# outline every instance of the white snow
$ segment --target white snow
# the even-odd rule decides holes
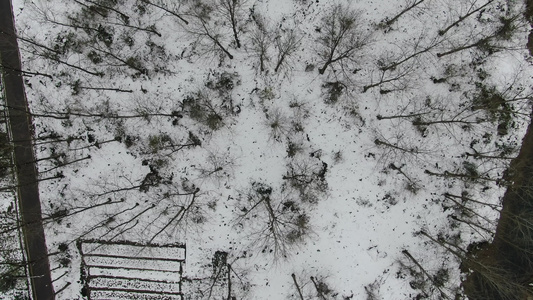
[[[53,283],[57,291],[68,282],[72,284],[59,294],[58,299],[82,299],[79,268],[81,257],[73,242],[78,238],[165,244],[182,243],[187,246],[183,276],[187,278],[211,278],[214,251],[226,251],[234,269],[233,284],[238,299],[299,299],[291,274],[295,274],[306,299],[319,299],[310,277],[322,280],[332,289],[330,299],[366,299],[367,289],[375,282],[378,299],[411,299],[419,292],[411,289],[409,273],[398,262],[410,263],[401,252],[406,249],[433,274],[443,267],[449,271],[450,279],[443,287],[451,297],[460,287],[459,260],[418,233],[421,229],[434,236],[442,234],[450,238],[460,233],[459,245],[466,248],[469,243],[492,238],[463,223],[454,222],[448,217],[454,210],[442,194],[468,192],[468,197],[498,204],[504,189],[492,181],[433,176],[426,173],[464,173],[464,162],[474,163],[480,175],[500,179],[510,160],[477,160],[464,154],[472,151],[498,153],[498,145],[519,145],[529,118],[519,117],[507,136],[497,136],[497,121],[471,125],[444,123],[416,127],[412,118],[376,118],[420,114],[428,121],[453,119],[471,121],[484,116],[483,111],[461,110],[476,92],[476,82],[482,82],[506,92],[529,96],[530,65],[526,61],[524,28],[510,44],[514,49],[494,54],[475,67],[469,65],[478,53],[473,48],[440,58],[435,55],[454,48],[497,25],[470,18],[441,38],[436,32],[459,17],[466,3],[430,0],[399,18],[387,31],[376,26],[387,16],[393,16],[403,9],[406,1],[328,1],[248,0],[242,10],[241,49],[235,48],[230,28],[221,23],[215,24],[234,59],[220,61],[218,56],[193,51],[187,25],[156,7],[146,5],[146,14],[139,15],[135,1],[124,0],[119,6],[121,12],[132,17],[129,24],[144,27],[154,25],[162,37],[144,32],[134,33],[135,45],[129,48],[122,39],[130,29],[116,25],[113,43],[108,50],[125,58],[138,55],[149,70],[148,75],[133,76],[132,68],[91,64],[84,52],[64,57],[69,63],[107,73],[101,78],[42,58],[27,43],[21,42],[24,69],[53,75],[54,80],[41,76],[27,77],[26,89],[33,113],[111,113],[121,116],[167,114],[123,119],[71,115],[68,121],[35,116],[37,137],[52,132],[76,138],[71,143],[59,142],[37,146],[38,157],[49,157],[52,150],[66,153],[65,162],[91,157],[57,169],[66,177],[40,183],[43,211],[50,215],[60,209],[79,213],[46,223],[48,252],[56,252],[60,244],[67,243],[71,266],[58,268],[69,273]],[[268,217],[267,211],[257,211],[258,217],[247,223],[239,219],[253,182],[262,183],[273,188],[272,196],[298,199],[298,191],[288,187],[288,165],[302,163],[316,169],[326,162],[327,191],[318,194],[318,203],[298,202],[309,218],[309,230],[300,242],[289,246],[288,257],[275,257],[249,232]],[[363,10],[365,30],[372,32],[372,42],[357,54],[358,72],[344,74],[334,64],[321,76],[316,40],[321,19],[336,2]],[[61,31],[70,32],[85,38],[88,32],[44,21],[43,6],[51,10],[56,21],[68,24],[67,15],[81,11],[77,4],[54,0],[13,1],[20,34],[50,46]],[[259,73],[257,58],[252,55],[250,33],[255,24],[249,17],[250,8],[267,19],[271,28],[296,29],[303,40],[286,68],[274,74],[275,51],[274,42],[270,45],[271,60],[267,72]],[[215,131],[181,111],[183,100],[201,90],[211,96],[213,108],[222,116],[223,127]],[[233,89],[222,96],[205,84],[225,72],[240,75]],[[382,74],[376,61],[390,58],[391,64],[436,41],[434,48]],[[337,103],[326,105],[324,83],[342,81],[346,87]],[[84,87],[120,88],[133,93],[84,89],[74,95],[71,85],[78,78]],[[140,192],[139,185],[155,168],[161,184]],[[241,112],[232,115],[222,108],[228,94]],[[145,43],[149,40],[163,47],[167,56],[158,58]],[[190,146],[174,152],[178,144],[188,144],[189,131],[201,141],[201,146]],[[363,87],[405,72],[406,76],[364,91]],[[208,299],[194,291],[198,287],[184,285],[185,298]],[[155,1],[174,9],[185,9],[189,2]],[[481,206],[476,208],[491,221],[498,218],[496,211]],[[515,109],[528,114],[529,102],[525,99],[516,102]],[[302,148],[293,158],[287,152],[289,140]],[[279,114],[280,135],[273,134],[272,116]],[[196,197],[175,195],[186,192],[185,187],[200,189]],[[195,207],[183,219],[179,219],[180,207]],[[222,299],[224,289],[216,285],[212,299]],[[174,144],[156,143],[154,137],[168,136]],[[52,161],[43,161],[38,166],[41,171],[54,167]],[[123,259],[106,258],[106,264],[124,265]],[[485,82],[479,79],[480,68],[490,74]],[[51,267],[59,267],[58,257],[51,256]],[[493,8],[485,14],[488,19],[499,14]],[[293,121],[301,124],[303,132],[295,132]],[[446,78],[448,83],[434,83],[431,78]],[[117,13],[110,12],[112,22],[120,22]],[[304,72],[308,64],[316,64],[313,72]],[[496,223],[477,220],[492,229]],[[183,113],[183,118],[168,116],[174,112]],[[248,292],[239,292],[240,285],[250,287]],[[153,72],[157,65],[169,72]],[[180,256],[164,252],[160,258]],[[114,249],[113,254],[123,253],[125,249]],[[102,144],[89,141],[89,135]]]

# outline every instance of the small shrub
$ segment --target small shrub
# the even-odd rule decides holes
[[[420,187],[415,182],[408,180],[405,185],[405,189],[413,194],[417,194],[420,189]]]
[[[0,276],[0,292],[4,293],[14,289],[16,287],[17,281],[17,276],[13,274],[14,270],[9,272],[5,273]]]
[[[259,98],[261,101],[270,100],[274,99],[276,96],[274,91],[272,87],[265,87],[264,89],[260,90],[258,94]]]
[[[517,27],[514,21],[513,17],[509,18],[505,17],[506,16],[501,16],[499,19],[500,23],[500,27],[498,29],[496,33],[496,36],[500,39],[509,41],[512,38],[516,31]]]
[[[342,83],[337,81],[338,82],[327,82],[322,85],[322,87],[324,91],[325,99],[324,98],[325,103],[329,104],[333,104],[337,103],[341,96],[346,86]]]
[[[498,143],[494,143],[499,152],[500,150],[500,156],[504,157],[513,155],[513,154],[516,150],[516,144],[510,144],[502,143],[496,142]]]
[[[293,161],[289,163],[287,173],[282,178],[287,181],[290,187],[297,191],[302,202],[313,203],[317,203],[323,195],[327,192],[328,186],[327,182],[325,179],[325,175],[327,171],[327,164],[326,164],[315,158],[315,159]]]
[[[113,42],[113,32],[112,28],[99,25],[97,29],[97,31],[96,38],[100,41],[104,43],[107,47],[110,47]]]
[[[395,196],[391,195],[390,193],[386,193],[383,197],[382,200],[386,202],[389,206],[393,206],[397,204],[398,202],[398,201]]]
[[[486,69],[480,68],[477,71],[476,69],[476,74],[481,81],[482,81],[488,78],[489,76],[490,78],[490,73],[485,70]]]
[[[123,37],[122,35],[122,40],[128,47],[132,47],[135,43],[135,41],[133,37],[129,35],[124,35]]]
[[[53,50],[58,53],[65,54],[69,52],[69,51],[73,51],[77,53],[82,53],[84,46],[82,41],[78,39],[75,33],[71,32],[65,33],[60,33],[56,38],[54,42]]]
[[[199,92],[188,96],[183,100],[182,104],[182,108],[183,112],[187,114],[190,118],[206,126],[212,130],[217,130],[223,127],[224,125],[222,114],[219,110],[212,102],[209,95],[203,92]]]
[[[139,189],[142,192],[148,192],[150,187],[154,187],[159,185],[163,179],[156,170],[151,168],[152,170],[147,174],[143,180]]]
[[[98,5],[92,5],[88,6],[83,6],[82,9],[82,17],[89,19],[92,19],[98,16],[107,17],[109,13],[108,9],[102,6]]]
[[[216,251],[212,259],[213,272],[215,273],[215,274],[219,272],[217,271],[227,266],[228,262],[227,263],[228,253],[224,251]]]
[[[30,299],[24,291],[18,291],[14,293],[13,297],[15,297],[12,299],[17,300],[30,300]]]
[[[79,79],[77,80],[71,84],[72,91],[71,94],[74,95],[78,95],[80,93],[81,89],[80,85],[80,81]]]
[[[271,113],[267,113],[267,117],[266,124],[270,130],[270,138],[276,141],[280,142],[282,138],[288,136],[290,129],[290,120],[283,113],[280,109],[273,109]]]
[[[188,139],[189,143],[193,144],[195,146],[201,146],[202,144],[201,140],[191,131],[189,131]]]
[[[142,60],[138,57],[134,56],[136,57],[131,56],[133,57],[130,57],[125,61],[126,65],[133,69],[138,71],[139,73],[135,75],[137,76],[141,74],[146,74],[149,72],[148,71],[143,65]]]
[[[206,125],[212,130],[216,130],[222,127],[223,125],[223,120],[221,116],[219,114],[215,113],[211,113],[209,114],[208,114],[205,120],[205,125]]]
[[[373,206],[373,205],[370,201],[370,200],[366,198],[359,197],[356,199],[356,203],[361,206],[365,207],[369,207],[368,208]]]
[[[59,263],[62,267],[66,267],[70,266],[71,262],[71,259],[68,257],[63,257],[58,260]]]
[[[409,282],[410,287],[415,290],[424,290],[426,287],[426,280],[422,279],[414,279]]]
[[[333,161],[334,163],[338,163],[342,162],[343,158],[343,155],[342,150],[338,150],[333,153]]]
[[[309,217],[304,213],[302,213],[297,216],[295,223],[298,227],[298,228],[302,230],[307,229],[307,227],[309,223]]]
[[[67,251],[69,246],[67,245],[69,244],[64,243],[60,243],[58,246],[58,250],[61,252],[65,252]]]
[[[449,274],[448,269],[444,268],[440,268],[433,277],[433,283],[438,287],[443,287],[449,279]]]
[[[163,59],[167,57],[167,54],[165,50],[164,46],[159,45],[152,41],[148,40],[145,44],[150,48],[150,55],[158,58]]]
[[[291,229],[287,234],[286,238],[287,238],[288,243],[293,244],[295,244],[303,240],[307,233],[308,232],[309,218],[305,213],[301,213],[297,215],[293,221],[295,228]]]
[[[207,220],[206,216],[203,214],[202,210],[198,207],[194,207],[191,212],[191,221],[196,224],[204,224]]]
[[[478,174],[477,166],[473,163],[466,161],[463,162],[463,167],[467,175],[472,178],[476,178],[479,177],[479,172]]]
[[[65,207],[64,209],[58,208],[53,212],[51,213],[50,218],[57,222],[59,224],[60,224],[63,218],[68,215],[68,211]]]
[[[419,132],[422,137],[427,137],[428,133],[428,127],[427,125],[423,125],[427,122],[419,116],[418,116],[414,118],[411,123],[415,126],[415,129]]]
[[[304,132],[304,128],[301,122],[299,121],[293,121],[291,122],[292,126],[292,130],[295,132]]]
[[[91,50],[87,55],[87,56],[91,62],[95,64],[99,64],[103,62],[103,59],[101,55],[96,52],[97,51]]]
[[[130,135],[126,135],[124,139],[124,143],[127,148],[128,148],[134,145],[134,142],[136,139]]]
[[[143,1],[139,1],[134,7],[134,11],[138,13],[141,16],[145,14],[147,10],[146,5]]]
[[[12,166],[11,159],[11,154],[13,149],[12,145],[9,140],[8,134],[4,132],[0,132],[0,177],[3,177],[9,174],[10,170]]]
[[[299,209],[298,205],[296,202],[292,200],[289,200],[282,203],[282,211],[286,211],[297,212]]]
[[[172,143],[172,140],[168,134],[161,134],[159,135],[155,135],[149,136],[148,141],[148,145],[150,149],[151,153],[156,153],[161,150],[168,147],[168,145]]]
[[[366,296],[367,296],[366,300],[376,300],[381,299],[379,296],[379,292],[381,284],[378,280],[377,280],[372,283],[365,286],[364,289],[365,287]]]
[[[330,294],[332,291],[326,283],[322,280],[316,280],[316,289],[319,294],[326,295]]]
[[[217,90],[222,93],[227,93],[232,90],[233,90],[235,86],[241,83],[239,74],[235,72],[234,73],[224,72],[219,74],[215,74],[215,79],[207,82],[206,86],[211,89]]]
[[[253,182],[252,185],[253,189],[260,195],[264,197],[265,196],[271,195],[273,190],[272,187],[269,186],[259,182]]]
[[[495,114],[500,108],[506,104],[505,100],[501,94],[497,91],[495,87],[488,87],[478,82],[477,87],[477,92],[473,98],[473,104],[472,109],[475,110],[479,109],[483,109],[487,111],[492,114]]]
[[[445,83],[447,82],[447,78],[443,77],[445,78],[439,78],[432,76],[430,78],[434,84]]]
[[[303,148],[301,144],[294,143],[293,141],[289,141],[287,147],[287,153],[288,157],[293,157],[297,154],[302,152],[303,150]]]
[[[188,96],[183,100],[182,105],[183,110],[185,110],[188,114],[191,119],[199,121],[203,120],[205,118],[206,114],[205,108],[201,105],[200,100],[199,102],[200,97],[195,97],[191,95],[192,96]],[[201,95],[197,95],[195,96],[199,96]]]

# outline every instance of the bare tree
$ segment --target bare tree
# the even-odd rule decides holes
[[[206,220],[204,208],[205,204],[203,196],[195,185],[185,180],[180,183],[173,182],[163,171],[159,171],[151,164],[151,170],[143,179],[128,186],[121,182],[106,181],[93,183],[91,192],[84,192],[85,198],[82,203],[76,205],[64,206],[52,209],[49,214],[50,218],[58,223],[71,222],[73,217],[88,213],[88,211],[102,206],[109,207],[107,213],[91,214],[91,221],[79,234],[84,237],[96,237],[103,240],[112,241],[122,238],[129,233],[140,234],[151,242],[156,241],[177,233],[182,234],[190,230],[197,230]],[[130,201],[130,195],[138,192],[142,192],[140,196],[146,201]],[[125,176],[118,176],[120,181],[130,181]],[[137,197],[133,199],[141,199]]]
[[[127,53],[135,41],[131,38],[138,30],[161,36],[154,24],[143,24],[136,18],[132,18],[119,12],[117,8],[111,3],[95,2],[90,0],[81,2],[77,1],[81,8],[63,17],[55,14],[44,6],[35,5],[32,7],[39,17],[46,22],[61,26],[63,29],[56,37],[46,44],[30,37],[21,39],[27,43],[36,50],[31,53],[92,75],[101,76],[105,73],[97,69],[93,71],[91,65],[97,65],[99,69],[106,67],[112,69],[126,67],[135,71],[134,75],[147,74],[148,68],[143,64],[154,62],[154,71],[164,71],[164,65],[155,61],[169,58],[164,52],[164,48],[151,41],[147,42],[145,47],[135,49],[135,54]],[[117,13],[123,21],[117,21],[109,12]],[[79,60],[75,63],[70,61],[73,53]],[[124,36],[124,39],[116,39],[118,35]],[[113,47],[121,43],[125,47]],[[144,51],[152,55],[141,55]]]
[[[429,52],[441,43],[440,39],[434,38],[428,41],[425,41],[427,36],[426,33],[422,33],[418,38],[408,41],[408,43],[402,45],[398,45],[398,47],[403,52],[399,55],[395,55],[392,57],[388,57],[379,61],[378,63],[380,70],[387,71],[396,69],[399,66],[409,61]]]
[[[261,16],[258,15],[254,16],[255,24],[256,25],[252,30],[250,38],[251,42],[251,48],[252,54],[259,62],[259,68],[260,72],[264,72],[266,70],[267,64],[271,59],[269,49],[272,43],[273,38],[265,19]]]
[[[10,70],[14,71],[19,72],[23,75],[21,76],[27,76],[31,77],[36,76],[42,76],[46,77],[50,79],[53,79],[53,76],[49,74],[45,73],[42,73],[37,71],[33,71],[14,69],[12,67],[4,65],[0,65],[0,68],[7,69],[5,70]]]
[[[376,158],[377,162],[385,169],[390,169],[407,178],[410,183],[417,182],[417,175],[402,168],[405,164],[412,170],[414,166],[422,166],[426,165],[428,161],[434,161],[436,157],[440,157],[441,148],[437,145],[424,142],[422,137],[415,131],[412,130],[412,125],[400,120],[391,120],[391,128],[385,132],[376,131],[374,137],[374,143],[376,148],[376,152],[371,153],[370,156]]]
[[[228,24],[232,31],[234,40],[237,48],[241,48],[241,42],[239,36],[240,30],[240,24],[243,18],[243,6],[246,0],[217,0],[219,1],[218,5],[219,9],[218,10],[220,14],[221,14]]]
[[[504,50],[522,49],[522,45],[516,45],[512,43],[512,39],[516,34],[526,26],[523,24],[521,12],[516,14],[507,16],[500,16],[495,24],[492,24],[493,29],[474,33],[468,37],[463,37],[458,41],[449,41],[452,45],[451,49],[436,54],[439,58],[466,50],[471,49],[476,49],[488,55]]]
[[[83,6],[90,11],[105,16],[108,14],[108,11],[111,11],[119,15],[124,24],[129,24],[130,17],[129,16],[113,7],[113,6],[117,4],[117,2],[100,2],[89,0],[83,0],[91,4],[87,4],[83,2],[77,0],[73,0],[77,3]]]
[[[229,180],[233,175],[233,169],[235,165],[235,160],[229,152],[222,153],[216,152],[208,152],[205,164],[200,165],[195,168],[199,171],[199,177],[203,179],[211,179],[220,184],[223,180]]]
[[[305,212],[301,207],[297,200],[293,199],[285,190],[275,190],[271,187],[262,183],[254,182],[250,188],[239,196],[239,206],[240,213],[235,222],[237,226],[242,228],[248,235],[253,242],[253,248],[258,247],[258,251],[265,253],[272,253],[275,260],[288,257],[290,249],[296,244],[302,241],[309,231],[309,219]]]
[[[300,300],[304,300],[304,295],[303,297],[302,291],[295,274],[291,274],[291,276],[292,278]]]
[[[445,288],[446,281],[449,279],[448,270],[444,268],[440,268],[435,274],[431,274],[408,250],[404,249],[401,253],[422,272],[418,275],[414,268],[408,267],[410,270],[410,274],[417,278],[410,283],[412,287],[416,287],[424,292],[425,286],[420,283],[429,281],[431,283],[431,287],[436,289],[438,294],[441,298],[439,299],[453,299],[450,291]],[[431,289],[426,293],[432,293]]]
[[[185,98],[182,102],[182,113],[197,122],[207,127],[213,131],[220,129],[225,125],[225,119],[231,111],[231,107],[225,107],[217,96],[214,95],[212,91],[199,89]]]
[[[305,270],[297,275],[294,273],[291,274],[293,284],[297,294],[292,293],[288,299],[309,300],[318,300],[337,299],[338,293],[332,289],[330,285],[328,284],[325,276],[321,275],[309,276],[310,274]],[[343,296],[342,299],[350,299],[350,296]]]
[[[326,179],[326,174],[328,170],[328,164],[317,158],[316,152],[311,154],[316,157],[303,157],[303,155],[293,156],[287,165],[287,172],[282,178],[287,182],[289,187],[293,189],[297,192],[299,197],[302,202],[311,203],[316,203],[320,201],[323,196],[327,193],[328,185]]]
[[[288,67],[290,64],[290,60],[297,50],[300,45],[301,41],[301,37],[295,29],[284,30],[279,31],[274,39],[274,45],[277,52],[275,65],[274,72],[278,72],[282,67]]]
[[[381,68],[381,66],[379,70],[372,71],[371,75],[372,82],[364,86],[363,87],[362,92],[364,93],[371,89],[376,87],[380,87],[380,94],[386,94],[391,92],[396,91],[404,90],[410,87],[412,83],[412,75],[415,73],[417,65],[414,63],[404,65],[396,65],[396,67],[390,68]],[[378,61],[378,66],[382,64]]]
[[[175,200],[170,202],[172,205],[162,210],[161,214],[158,215],[157,220],[161,219],[165,219],[163,226],[159,225],[157,232],[153,233],[149,240],[149,244],[153,241],[160,235],[166,231],[172,232],[174,230],[179,226],[186,226],[188,222],[203,223],[201,216],[197,215],[197,200],[199,195],[200,189],[192,185],[191,187],[173,194],[168,193],[166,196],[169,198],[177,198],[181,201],[176,205]],[[170,218],[159,218],[163,215],[170,214]]]
[[[112,60],[112,66],[125,67],[129,68],[135,72],[132,76],[137,77],[142,74],[148,75],[148,69],[144,66],[143,61],[140,56],[133,54],[130,56],[126,54],[126,57],[122,57],[123,54],[115,53],[102,47],[98,47],[98,44],[94,44],[96,45],[91,47],[95,52],[101,53]]]
[[[388,152],[393,152],[396,156],[398,151],[399,154],[400,153],[410,154],[413,155],[417,155],[422,153],[422,151],[418,149],[419,148],[414,146],[408,145],[402,145],[397,142],[402,141],[401,137],[397,140],[398,141],[393,143],[386,140],[385,140],[378,138],[375,139],[374,142],[376,146],[382,146],[388,149]]]
[[[402,16],[418,6],[426,0],[408,0],[404,3],[405,8],[403,9],[398,13],[394,16],[390,18],[386,18],[380,23],[386,26],[390,26],[395,22]]]
[[[174,141],[168,134],[164,134],[156,135],[149,136],[148,141],[147,149],[145,150],[145,154],[155,154],[159,152],[164,152],[165,156],[169,156],[184,149],[194,147],[201,146],[201,142],[199,138],[190,131],[189,130],[189,135],[180,142]]]
[[[190,23],[185,19],[184,19],[183,15],[177,12],[177,9],[172,9],[168,7],[165,3],[160,3],[160,1],[154,0],[140,0],[143,2],[147,4],[158,8],[176,17],[180,20],[187,25]]]
[[[431,114],[426,114],[417,116],[413,119],[412,124],[416,126],[426,126],[439,124],[448,125],[456,125],[467,128],[475,124],[480,124],[487,121],[486,119],[480,116],[478,112],[472,112],[470,108],[465,108],[457,111],[449,110],[443,110],[439,111],[435,110],[435,113]],[[449,115],[447,114],[452,113]]]
[[[452,23],[446,27],[438,31],[438,33],[440,36],[444,35],[451,29],[456,26],[457,26],[466,19],[471,16],[482,10],[495,1],[493,0],[489,0],[484,4],[476,7],[476,5],[478,1],[471,1],[471,2],[467,9],[465,13],[461,15]]]
[[[88,74],[101,77],[105,74],[102,71],[93,69],[90,65],[85,66],[88,63],[81,64],[80,62],[74,63],[68,61],[68,57],[73,53],[79,54],[82,50],[82,45],[86,44],[88,41],[77,36],[71,32],[60,32],[58,35],[52,45],[45,45],[42,43],[31,37],[26,37],[18,36],[17,38],[25,43],[31,45],[31,51],[34,55],[50,61],[59,65],[63,65]]]
[[[91,4],[89,4],[76,0],[75,2],[83,6],[80,12],[67,16],[69,23],[61,23],[56,20],[45,11],[41,9],[41,12],[46,21],[60,26],[71,27],[75,29],[82,29],[86,31],[94,31],[98,33],[103,37],[109,38],[109,32],[102,32],[102,28],[107,27],[105,24],[113,26],[118,26],[136,30],[137,31],[142,31],[157,35],[161,37],[154,24],[148,25],[140,24],[140,20],[137,18],[133,18],[133,22],[137,22],[137,24],[133,24],[130,17],[112,6],[116,5],[116,2],[99,2],[88,0],[83,0]],[[112,11],[119,15],[121,22],[115,22],[109,15],[109,11]]]
[[[229,52],[228,48],[225,44],[225,34],[223,34],[221,28],[215,23],[216,13],[215,8],[213,5],[200,1],[191,7],[188,13],[192,18],[191,21],[186,29],[188,33],[192,35],[194,39],[194,47],[205,53],[222,53],[232,60],[234,56]]]
[[[199,277],[189,278],[185,277],[183,282],[187,295],[197,299],[222,299],[226,300],[245,299],[250,287],[247,276],[248,271],[246,267],[242,267],[239,262],[240,257],[236,257],[230,252],[218,250],[212,255],[210,263],[205,265],[203,269],[204,271],[203,276]]]
[[[351,9],[344,5],[338,4],[333,6],[331,10],[322,18],[319,29],[320,35],[317,41],[319,45],[318,54],[323,64],[319,71],[322,75],[331,64],[339,63],[343,70],[351,68],[356,59],[356,52],[369,43],[370,39],[370,34],[366,32],[363,27],[364,21],[362,17],[362,12]]]

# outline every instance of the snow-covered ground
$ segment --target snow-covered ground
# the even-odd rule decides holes
[[[36,152],[42,158],[59,155],[55,160],[42,160],[38,166],[43,178],[62,173],[62,178],[40,182],[40,188],[48,243],[54,279],[67,272],[53,284],[57,291],[71,282],[57,297],[61,299],[82,299],[81,256],[74,243],[79,239],[186,245],[187,253],[183,269],[185,299],[228,299],[228,277],[235,299],[411,299],[418,295],[437,300],[442,292],[452,299],[460,290],[460,260],[426,237],[422,232],[465,249],[472,242],[490,240],[495,223],[498,211],[471,201],[464,204],[484,217],[478,217],[456,204],[469,198],[497,205],[505,188],[498,184],[510,159],[494,158],[515,156],[528,121],[531,71],[526,52],[527,28],[518,2],[493,1],[439,36],[440,31],[486,3],[464,0],[370,1],[239,0],[236,11],[238,36],[242,46],[237,48],[231,25],[220,6],[199,22],[199,1],[15,0],[14,5],[24,70],[51,75],[26,77],[26,90],[34,116],[37,140]],[[342,22],[331,13],[337,5],[355,17],[357,34],[367,42],[346,58],[331,64],[321,76],[318,71],[326,61],[321,59],[329,21]],[[265,70],[261,72],[257,41],[266,31]],[[295,44],[275,72],[281,53],[292,36]],[[224,257],[222,265],[215,263],[214,257]],[[219,46],[223,46],[233,56],[232,60]],[[410,6],[397,20],[391,19]],[[211,6],[222,1],[203,1]],[[463,46],[464,50],[446,54]]]

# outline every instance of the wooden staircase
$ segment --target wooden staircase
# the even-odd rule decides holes
[[[82,256],[82,276],[84,280],[84,292],[88,300],[113,299],[144,299],[148,300],[177,299],[182,300],[181,282],[186,250],[184,245],[167,245],[141,244],[129,242],[107,242],[92,240],[78,241],[78,247]]]

